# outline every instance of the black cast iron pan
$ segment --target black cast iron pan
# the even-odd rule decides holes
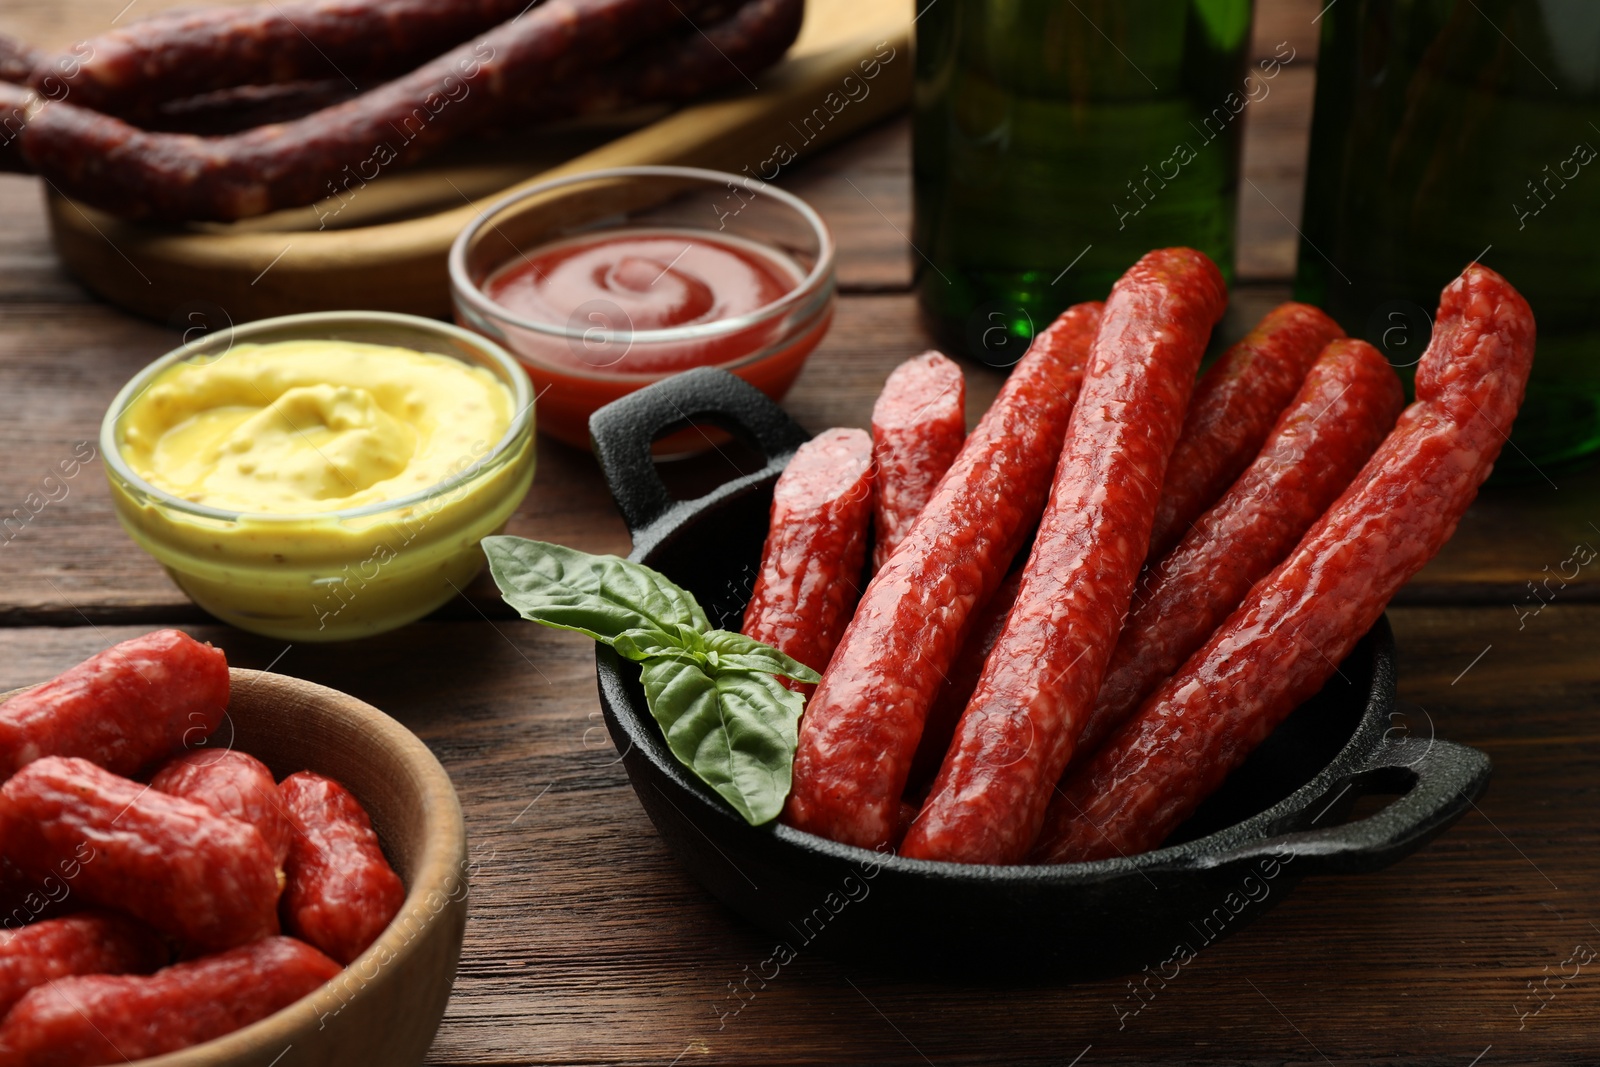
[[[909,860],[834,843],[776,824],[753,829],[673,758],[646,706],[635,665],[597,646],[598,688],[608,728],[639,799],[670,849],[711,893],[777,938],[777,957],[816,945],[824,952],[909,963],[1077,976],[1172,966],[1246,924],[1306,875],[1372,871],[1394,863],[1452,824],[1488,784],[1490,760],[1480,751],[1441,739],[1409,736],[1394,723],[1394,646],[1386,618],[1368,633],[1322,692],[1291,715],[1161,849],[1126,858],[1053,866],[975,866]],[[606,406],[590,419],[592,445],[635,541],[631,558],[660,570],[695,594],[715,624],[737,629],[764,542],[773,483],[807,433],[759,391],[726,372],[705,368],[664,380]],[[672,500],[652,465],[650,442],[692,422],[718,425],[768,456],[767,466],[689,502]],[[1358,797],[1371,793],[1398,795],[1381,811],[1351,823],[1340,822]]]

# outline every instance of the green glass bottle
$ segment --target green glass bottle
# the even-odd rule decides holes
[[[1554,469],[1600,450],[1600,125],[1600,4],[1593,0],[1342,0],[1324,14],[1296,295],[1326,308],[1350,333],[1375,343],[1408,378],[1428,340],[1440,290],[1475,257],[1505,276],[1528,299],[1538,322],[1538,347],[1526,401],[1496,468],[1496,480],[1542,480]]]
[[[1208,253],[1231,280],[1242,111],[1270,91],[1270,82],[1293,51],[1246,70],[1253,0],[919,0],[914,98],[914,234],[918,296],[928,325],[945,347],[998,366],[1019,359],[1034,334],[1071,303],[1105,297],[1111,285],[1141,254],[1157,246],[1188,245]]]

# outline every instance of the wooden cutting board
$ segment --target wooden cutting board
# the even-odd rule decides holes
[[[127,310],[165,321],[181,321],[194,309],[237,323],[267,316],[360,307],[443,317],[451,313],[445,258],[453,238],[490,200],[548,177],[606,167],[645,164],[693,165],[770,177],[779,160],[807,155],[906,106],[912,85],[911,0],[809,0],[801,35],[785,60],[760,77],[758,90],[657,114],[640,114],[460,148],[433,163],[374,180],[350,197],[234,223],[172,227],[126,222],[48,190],[47,209],[55,248],[68,270],[92,291]]]

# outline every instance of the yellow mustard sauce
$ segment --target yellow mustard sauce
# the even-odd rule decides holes
[[[484,564],[478,540],[501,529],[528,489],[535,468],[531,418],[515,409],[512,388],[488,369],[440,354],[329,339],[236,345],[218,358],[177,363],[159,375],[117,418],[117,450],[136,479],[185,503],[179,504],[112,476],[113,498],[123,525],[199,605],[236,626],[292,640],[331,640],[380,632],[421,616],[457,594]],[[189,510],[190,504],[218,510],[221,516]],[[496,451],[514,424],[516,437]]]
[[[154,486],[190,502],[229,511],[290,515],[349,509],[408,496],[443,482],[482,452],[500,439],[513,418],[511,392],[487,370],[445,356],[398,348],[320,340],[238,346],[214,362],[176,364],[131,405],[124,418],[123,457],[136,474]]]

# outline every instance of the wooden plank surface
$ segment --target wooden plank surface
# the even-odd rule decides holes
[[[600,722],[588,643],[511,620],[482,580],[431,621],[348,646],[287,646],[209,623],[117,529],[98,463],[65,482],[47,481],[58,462],[95,437],[103,410],[124,380],[178,339],[177,327],[136,320],[90,300],[55,264],[33,179],[0,175],[0,689],[40,680],[114,641],[172,622],[223,645],[236,665],[273,668],[346,690],[398,716],[438,753],[461,791],[478,866],[460,980],[430,1061],[440,1064],[1034,1063],[1383,1063],[1451,1065],[1595,1061],[1600,969],[1570,964],[1576,949],[1600,950],[1595,765],[1600,736],[1592,715],[1600,690],[1600,565],[1575,566],[1573,547],[1600,543],[1600,471],[1487,490],[1450,545],[1391,610],[1399,645],[1404,729],[1478,745],[1496,760],[1494,781],[1478,810],[1416,856],[1378,875],[1306,880],[1255,925],[1211,946],[1141,1005],[1123,980],[973,984],[802,955],[733,1015],[727,989],[772,952],[767,939],[707,898],[668,854],[639,807]],[[909,130],[902,118],[788,172],[781,183],[818,206],[839,239],[842,296],[835,325],[786,405],[805,426],[863,425],[886,370],[927,345],[911,295]],[[1234,337],[1289,291],[1320,1],[1257,0],[1256,52],[1287,40],[1297,57],[1246,116],[1245,184],[1240,191],[1240,287],[1223,332]],[[539,477],[510,530],[598,551],[626,551],[628,538],[586,454],[541,440]],[[0,7],[0,29],[57,47],[111,22],[187,1],[17,0]],[[674,484],[705,487],[726,476],[725,460],[714,456],[672,466]],[[993,395],[998,375],[969,366],[973,413]],[[997,936],[1027,937],[1000,915]]]
[[[96,440],[101,416],[124,381],[174,343],[176,333],[96,304],[63,305],[0,302],[0,363],[7,384],[0,392],[0,519],[0,546],[8,579],[0,589],[0,621],[71,624],[79,613],[97,621],[136,617],[198,617],[155,562],[135,550],[117,525],[99,463],[89,464],[61,487],[47,481],[61,460]],[[1488,603],[1511,615],[1514,604],[1530,609],[1550,600],[1600,599],[1600,566],[1562,567],[1581,543],[1600,547],[1600,472],[1558,476],[1559,490],[1544,482],[1486,489],[1442,554],[1402,594],[1410,601]],[[842,298],[835,326],[803,372],[787,406],[809,428],[868,425],[873,397],[894,364],[928,347],[909,293],[854,294]],[[510,532],[609,552],[626,550],[626,538],[589,455],[541,438],[535,488],[511,521]],[[1240,290],[1225,328],[1236,335],[1286,292],[1281,286]],[[970,416],[975,420],[999,384],[996,372],[969,365]],[[503,615],[496,594],[481,581],[470,592],[479,609]],[[717,478],[720,456],[691,461],[701,482]]]
[[[134,551],[116,526],[100,470],[90,466],[66,487],[70,495],[57,503],[42,479],[81,442],[95,440],[101,415],[123,381],[178,340],[181,326],[223,323],[227,310],[189,302],[173,306],[165,330],[94,303],[61,271],[50,250],[36,179],[0,174],[0,360],[9,388],[0,391],[0,445],[9,459],[0,472],[0,537],[11,577],[0,592],[0,619],[19,623],[199,616],[153,561]],[[891,366],[928,345],[909,292],[913,255],[903,237],[910,229],[909,122],[900,118],[792,170],[780,182],[817,206],[838,237],[841,304],[838,323],[805,371],[790,400],[791,410],[806,426],[865,425],[874,393]],[[1600,544],[1600,474],[1592,471],[1516,487],[1489,488],[1444,553],[1402,595],[1411,601],[1489,603],[1509,613],[1553,600],[1600,600],[1600,567],[1561,568],[1579,544]],[[1237,290],[1223,334],[1236,338],[1272,303],[1288,296],[1285,279],[1292,269],[1315,45],[1310,27],[1315,5],[1262,0],[1254,51],[1269,55],[1285,41],[1297,57],[1246,112],[1246,179],[1241,191],[1240,273],[1255,280]],[[617,551],[627,544],[587,456],[543,440],[536,489],[511,523],[514,532]],[[0,28],[59,43],[54,5],[20,6],[0,14]],[[446,608],[446,618],[480,610],[504,614],[493,591],[482,581],[469,591],[475,605]],[[92,27],[118,13],[75,0],[78,26]],[[973,366],[973,412],[994,389],[994,374]]]
[[[1599,950],[1600,832],[1593,818],[1600,730],[1590,713],[1600,695],[1593,664],[1600,606],[1551,607],[1523,631],[1494,611],[1412,608],[1391,611],[1401,651],[1402,728],[1477,745],[1495,759],[1495,781],[1476,811],[1414,857],[1375,875],[1306,879],[1256,924],[1206,948],[1139,1011],[1125,979],[975,985],[838,962],[806,951],[734,1015],[727,987],[771,954],[770,939],[727,914],[674,863],[638,806],[599,720],[587,642],[518,622],[427,623],[353,646],[289,646],[213,625],[190,629],[223,645],[236,665],[279,670],[343,689],[397,716],[436,751],[462,792],[477,867],[460,979],[432,1058],[438,1064],[602,1064],[1011,1063],[1066,1064],[1092,1044],[1081,1065],[1162,1061],[1267,1064],[1364,1061],[1465,1066],[1492,1044],[1484,1063],[1575,1062],[1593,1052],[1600,977],[1592,964],[1562,985],[1552,978],[1542,1012],[1527,987],[1559,972],[1578,944]],[[0,630],[0,689],[38,680],[143,627],[79,627]],[[1014,916],[996,916],[996,937],[1027,937]],[[418,661],[452,663],[451,672],[415,670]],[[1485,645],[1494,647],[1452,684]]]

